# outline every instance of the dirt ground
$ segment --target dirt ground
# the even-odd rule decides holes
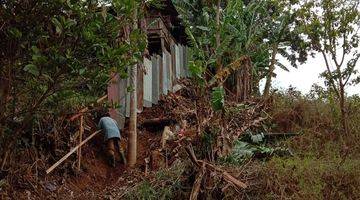
[[[63,184],[56,188],[56,192],[49,194],[49,197],[64,199],[72,198],[77,199],[100,199],[109,198],[112,196],[119,196],[114,189],[122,186],[127,187],[134,185],[138,182],[144,180],[145,164],[145,158],[150,157],[150,151],[159,148],[161,139],[161,131],[150,131],[143,129],[138,131],[138,146],[137,163],[134,169],[127,168],[118,160],[115,168],[108,165],[103,149],[102,135],[98,135],[92,142],[83,149],[83,155],[82,172],[70,178],[63,180]],[[159,117],[165,117],[163,110],[159,105],[152,108],[146,108],[142,113],[138,115],[138,123],[141,124],[144,119]],[[123,147],[126,147],[127,129],[124,129],[122,133],[124,140],[121,141]],[[116,158],[120,158],[118,154]]]

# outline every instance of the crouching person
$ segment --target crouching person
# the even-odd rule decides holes
[[[104,135],[104,140],[106,143],[106,153],[108,158],[109,164],[113,167],[115,167],[116,160],[115,155],[116,149],[120,155],[120,160],[125,164],[126,164],[126,160],[124,152],[121,146],[120,141],[121,137],[119,128],[117,122],[113,119],[109,117],[102,117],[99,122],[98,127],[103,131]]]

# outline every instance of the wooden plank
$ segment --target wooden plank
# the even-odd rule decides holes
[[[48,174],[51,172],[63,162],[72,154],[75,152],[82,146],[86,143],[97,134],[102,131],[100,130],[97,131],[93,133],[87,138],[75,147],[69,152],[54,164],[49,168],[46,171],[47,175]]]

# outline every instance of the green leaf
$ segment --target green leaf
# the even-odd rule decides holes
[[[224,107],[225,97],[225,92],[223,87],[221,86],[213,88],[211,102],[212,106],[215,111],[219,111],[220,110]]]
[[[24,67],[24,71],[28,72],[35,76],[38,76],[39,75],[39,71],[36,65],[32,64],[29,64]]]
[[[51,20],[54,25],[56,28],[56,33],[61,34],[63,29],[62,25],[61,24],[58,19],[54,18]]]
[[[203,26],[195,26],[199,29],[205,31],[209,31],[211,30],[207,27]]]
[[[85,68],[81,68],[80,70],[79,68],[79,75],[83,75],[84,74],[86,69]]]
[[[15,38],[17,38],[17,39],[22,37],[22,33],[19,29],[15,28],[11,28],[8,30],[11,35]]]
[[[280,67],[282,69],[288,72],[289,72],[289,70],[286,66],[279,62],[276,62],[276,65]]]

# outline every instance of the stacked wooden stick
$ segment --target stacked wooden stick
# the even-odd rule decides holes
[[[70,121],[73,121],[79,118],[79,141],[78,145],[73,148],[65,155],[59,160],[46,170],[47,175],[51,172],[75,152],[77,152],[77,168],[80,172],[81,166],[81,147],[101,131],[100,130],[96,131],[89,136],[89,137],[84,140],[82,140],[84,131],[84,114],[89,111],[88,107],[82,109],[76,114],[71,117],[70,116]],[[96,103],[98,104],[105,100],[108,96],[106,95],[97,100]]]

